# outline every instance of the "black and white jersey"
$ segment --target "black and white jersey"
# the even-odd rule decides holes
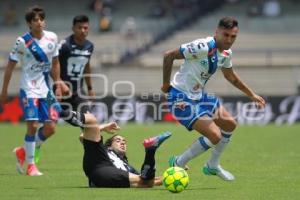
[[[61,42],[61,46],[59,50],[59,59],[61,67],[61,77],[63,81],[67,82],[67,84],[71,84],[73,93],[75,93],[80,89],[83,87],[83,81],[82,76],[86,65],[89,61],[93,52],[94,48],[93,43],[92,43],[88,40],[87,39],[83,45],[77,45],[74,40],[73,35],[71,35]]]
[[[126,158],[122,158],[119,156],[112,150],[108,149],[107,152],[108,155],[111,161],[115,167],[124,171],[130,172],[135,174],[139,174],[139,173],[136,169],[129,165],[127,160]]]

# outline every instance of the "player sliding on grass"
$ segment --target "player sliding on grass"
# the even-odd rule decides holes
[[[220,166],[219,161],[220,156],[229,142],[233,132],[236,127],[236,121],[231,115],[220,103],[216,96],[208,94],[204,91],[205,84],[218,68],[222,70],[224,77],[233,85],[244,93],[260,108],[265,107],[265,100],[261,97],[253,92],[239,77],[233,69],[231,60],[232,54],[231,47],[235,40],[239,30],[237,20],[229,17],[225,17],[220,20],[214,36],[195,40],[189,43],[182,44],[179,49],[170,50],[165,53],[163,63],[163,80],[162,91],[168,94],[167,98],[171,112],[179,121],[183,125],[190,131],[195,130],[203,135],[196,140],[182,155],[170,157],[169,165],[183,167],[193,158],[203,153],[210,148],[213,148],[211,157],[205,165],[202,171],[207,175],[218,175],[221,179],[230,181],[234,180],[234,176]],[[184,63],[181,66],[180,70],[176,72],[170,84],[170,78],[174,59],[184,59]]]
[[[82,142],[84,147],[83,168],[85,173],[88,178],[90,187],[106,187],[115,188],[138,187],[152,187],[155,185],[161,185],[162,181],[160,177],[155,177],[155,152],[163,142],[171,136],[171,132],[165,132],[155,137],[145,139],[143,143],[145,150],[145,158],[142,166],[140,175],[132,166],[130,166],[127,160],[126,153],[127,147],[125,138],[119,135],[115,135],[103,143],[102,131],[105,131],[109,133],[113,133],[119,129],[119,126],[114,122],[102,125],[98,125],[95,117],[89,113],[81,113],[73,112],[70,114],[68,110],[62,112],[62,118],[70,118],[66,121],[75,126],[83,127],[83,135]]]

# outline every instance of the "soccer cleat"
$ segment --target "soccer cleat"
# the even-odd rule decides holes
[[[176,161],[178,157],[176,156],[171,156],[168,161],[169,167],[179,167],[184,168],[182,167],[177,165]],[[188,170],[189,168],[186,164],[184,167],[185,170]]]
[[[156,149],[167,139],[171,136],[171,132],[163,132],[163,133],[157,136],[152,137],[144,140],[143,142],[143,146],[144,146],[146,150],[149,149]]]
[[[38,170],[38,169],[35,164],[29,164],[27,168],[27,175],[30,176],[40,176],[44,174],[42,173]]]
[[[176,161],[177,160],[177,156],[171,156],[168,161],[169,167],[176,167],[177,166]]]
[[[35,164],[38,164],[40,160],[40,146],[35,148],[34,159]]]
[[[21,174],[25,173],[24,172],[23,167],[25,160],[25,151],[24,147],[16,147],[13,151],[13,152],[15,155],[17,160],[16,167],[17,171]]]
[[[218,164],[217,168],[212,168],[207,165],[209,164],[206,164],[203,168],[203,173],[206,175],[215,175],[219,177],[223,180],[228,181],[233,181],[235,179],[234,175],[230,173],[231,172],[225,170],[219,165]]]

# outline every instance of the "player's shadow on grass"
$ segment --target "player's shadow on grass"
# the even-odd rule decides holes
[[[89,189],[89,187],[87,186],[56,186],[50,187],[52,186],[47,186],[48,189]],[[23,189],[31,190],[40,189],[37,187],[26,187]]]
[[[211,187],[212,188],[206,187],[192,187],[194,188],[189,188],[185,189],[186,191],[191,190],[189,191],[200,190],[216,190],[219,188]],[[150,190],[148,191],[155,190],[163,190],[165,191],[166,189],[162,187],[158,188],[159,187],[154,187],[149,190],[148,188],[143,189],[145,190],[143,191],[147,191]]]
[[[12,173],[0,173],[0,176],[20,176],[20,174]]]
[[[57,186],[51,187],[50,185],[49,190],[50,188],[57,189],[131,189],[129,188],[100,188],[94,187],[92,188],[88,186]],[[207,190],[216,190],[219,188],[199,187],[192,187],[194,188],[189,188],[185,189],[186,191]],[[155,187],[151,188],[139,188],[145,191],[149,191],[149,192],[154,190],[158,190],[165,191],[166,189],[162,187]],[[36,189],[34,188],[23,188],[26,189]],[[133,189],[137,189],[135,188],[130,188]]]

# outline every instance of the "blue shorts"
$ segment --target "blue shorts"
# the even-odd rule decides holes
[[[21,106],[23,110],[24,114],[24,117],[25,121],[37,121],[41,122],[52,121],[57,121],[59,117],[59,114],[61,110],[61,108],[59,104],[56,100],[51,91],[50,90],[46,98],[27,98],[26,92],[25,91],[21,89],[20,92]]]
[[[193,100],[187,97],[185,93],[178,90],[173,87],[171,87],[168,93],[168,95],[167,99],[170,111],[177,120],[189,130],[191,131],[193,125],[198,118],[207,115],[205,116],[213,117],[214,112],[215,114],[216,109],[220,107],[219,99],[216,96],[208,94],[207,93],[203,91],[202,93],[202,97],[198,100]]]

